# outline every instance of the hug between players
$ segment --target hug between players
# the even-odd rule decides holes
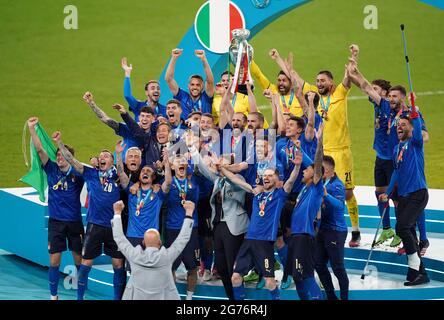
[[[195,58],[201,60],[205,75],[189,75],[188,88],[180,88],[175,79],[175,66],[182,53],[182,49],[174,49],[164,78],[174,98],[164,105],[160,103],[161,89],[158,80],[149,80],[144,88],[146,96],[140,101],[133,96],[131,82],[132,67],[124,57],[120,63],[124,71],[124,97],[128,105],[115,104],[116,115],[107,115],[99,106],[100,98],[87,91],[82,98],[99,120],[120,136],[113,150],[104,149],[93,155],[87,165],[75,159],[74,147],[65,144],[59,131],[51,135],[58,149],[56,161],[49,159],[34,129],[39,119],[32,116],[27,122],[48,180],[48,205],[49,209],[48,246],[50,257],[49,280],[51,299],[58,299],[59,268],[62,251],[71,250],[78,270],[78,299],[83,300],[94,259],[105,253],[112,258],[114,299],[179,299],[174,283],[181,262],[186,267],[187,299],[191,301],[198,280],[205,281],[221,280],[228,298],[238,300],[245,298],[244,282],[257,280],[257,288],[267,287],[271,299],[280,299],[280,291],[294,286],[300,299],[337,299],[328,263],[339,283],[341,300],[348,299],[349,281],[344,264],[344,246],[360,247],[358,203],[354,194],[354,173],[347,113],[348,96],[353,84],[369,96],[369,106],[374,109],[375,191],[383,227],[375,244],[396,247],[409,259],[405,286],[414,286],[429,282],[422,260],[428,246],[424,212],[428,198],[424,169],[424,144],[430,138],[418,108],[408,102],[406,89],[385,79],[367,80],[358,68],[358,45],[351,45],[343,77],[334,76],[329,70],[321,70],[309,81],[304,80],[295,69],[291,52],[286,59],[275,49],[270,49],[269,56],[277,65],[277,78],[271,83],[253,59],[250,70],[256,86],[248,80],[245,84],[234,84],[229,69],[215,80],[203,50],[195,50]],[[255,97],[259,92],[269,100],[273,118],[267,121],[258,108]],[[85,182],[88,194],[87,226],[82,225],[80,194]],[[389,198],[395,205],[396,227],[391,229]],[[284,276],[277,282],[274,271],[281,268]],[[165,285],[156,281],[156,275],[165,276]],[[347,214],[351,223],[351,234],[348,239]],[[127,272],[132,273],[127,285]]]

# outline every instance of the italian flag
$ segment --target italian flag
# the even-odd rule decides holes
[[[197,13],[195,20],[195,32],[198,39],[203,46],[210,51],[221,54],[227,52],[232,38],[231,31],[240,28],[245,28],[245,20],[241,11],[236,5],[228,0],[210,0],[203,4]]]

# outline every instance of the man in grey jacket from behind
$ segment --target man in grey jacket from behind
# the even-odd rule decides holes
[[[227,296],[230,300],[234,300],[233,289],[231,279],[233,273],[234,263],[248,227],[249,219],[245,206],[245,198],[246,192],[236,184],[227,179],[219,170],[220,166],[229,164],[226,158],[222,157],[214,161],[210,168],[205,164],[194,143],[192,135],[187,135],[185,139],[193,162],[204,176],[215,184],[213,190],[210,200],[210,204],[212,209],[211,222],[211,226],[213,231],[215,258],[215,266],[221,278]],[[244,179],[241,175],[237,175],[240,180]]]
[[[122,201],[114,202],[114,217],[111,221],[113,234],[114,239],[119,249],[129,262],[132,270],[130,278],[126,286],[122,300],[180,300],[180,298],[171,271],[173,263],[183,250],[188,242],[190,238],[194,221],[192,216],[195,206],[193,202],[187,201],[183,204],[186,214],[181,230],[177,238],[168,249],[162,246],[159,232],[155,229],[150,229],[145,232],[144,237],[144,241],[145,249],[139,245],[135,247],[128,241],[123,232],[122,226],[121,215],[124,205]]]

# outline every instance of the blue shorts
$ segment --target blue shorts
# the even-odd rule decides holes
[[[182,252],[178,257],[173,264],[172,269],[175,272],[180,265],[181,261],[184,263],[186,270],[191,271],[198,267],[200,262],[200,250],[198,232],[197,228],[193,228],[191,236],[189,241]],[[170,247],[179,234],[181,230],[171,229],[165,229],[165,246],[166,248]]]
[[[391,160],[385,160],[378,157],[376,157],[374,169],[374,177],[375,187],[381,187],[388,186],[390,182],[391,176],[394,170],[393,165],[393,161]]]
[[[82,253],[83,259],[89,260],[94,259],[101,255],[103,252],[112,258],[120,259],[124,259],[123,255],[118,249],[117,245],[113,238],[112,228],[108,227],[104,227],[93,223],[88,223],[87,228],[83,249]]]
[[[287,258],[291,265],[292,274],[295,281],[301,281],[308,278],[314,277],[315,261],[314,263],[315,243],[315,238],[308,234],[292,234],[288,244],[288,256]]]
[[[84,233],[84,227],[82,221],[62,221],[51,218],[49,218],[48,225],[48,252],[51,254],[63,252],[67,250],[75,252],[79,254],[82,252],[82,244]]]
[[[237,255],[234,268],[234,272],[244,276],[254,267],[258,268],[259,273],[265,277],[274,277],[274,265],[275,261],[274,254],[274,241],[261,240],[245,239],[242,244]]]

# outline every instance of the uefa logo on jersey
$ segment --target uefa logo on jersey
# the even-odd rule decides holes
[[[210,0],[203,4],[198,11],[195,18],[194,28],[196,36],[200,43],[209,51],[220,54],[227,53],[232,39],[231,31],[235,29],[246,28],[246,24],[243,14],[237,5],[228,0]]]

